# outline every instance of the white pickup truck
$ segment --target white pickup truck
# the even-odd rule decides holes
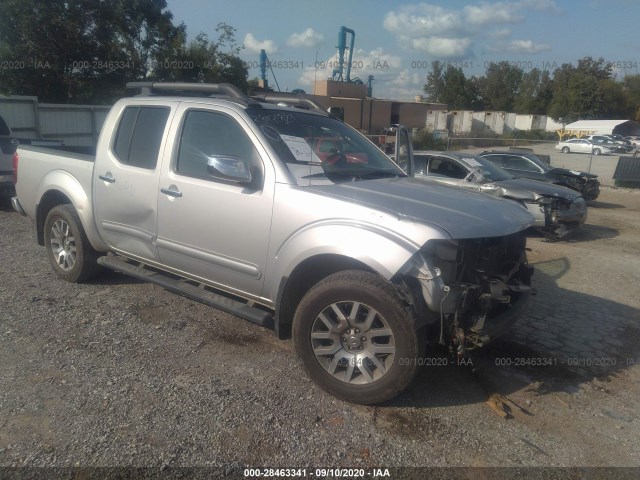
[[[502,334],[522,313],[531,292],[532,268],[527,264],[524,231],[534,222],[527,210],[513,202],[408,178],[402,170],[360,133],[326,113],[296,107],[313,102],[292,96],[281,106],[247,97],[232,85],[144,83],[129,85],[142,93],[116,102],[104,124],[94,157],[32,147],[18,148],[17,196],[12,199],[15,210],[34,219],[39,243],[46,247],[52,267],[59,277],[71,282],[85,281],[106,267],[138,277],[275,330],[281,339],[292,336],[298,353],[312,378],[329,393],[350,401],[367,404],[382,402],[400,393],[413,378],[428,341],[449,345],[460,356]]]

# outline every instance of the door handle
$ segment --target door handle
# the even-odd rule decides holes
[[[170,187],[166,188],[161,188],[161,193],[165,194],[172,197],[176,197],[177,198],[182,197],[182,192],[179,191],[175,185],[171,185]]]
[[[110,172],[108,172],[103,175],[99,175],[99,179],[105,181],[109,183],[115,183],[116,180],[115,179]]]

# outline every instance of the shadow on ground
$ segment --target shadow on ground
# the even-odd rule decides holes
[[[491,393],[497,392],[505,396],[524,388],[531,389],[539,394],[575,391],[584,383],[596,378],[605,381],[627,369],[638,357],[637,346],[640,342],[640,310],[617,302],[559,287],[556,282],[570,267],[568,260],[563,258],[537,264],[534,279],[538,293],[533,299],[529,313],[518,321],[504,337],[470,355],[471,364],[460,364],[442,347],[430,347],[423,366],[415,381],[405,394],[389,402],[387,406],[400,407],[434,407],[471,404],[486,401]]]

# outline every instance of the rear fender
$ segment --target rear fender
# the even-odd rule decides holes
[[[36,194],[38,201],[36,216],[38,237],[40,241],[47,214],[53,207],[65,203],[70,203],[77,212],[88,239],[95,250],[106,251],[107,247],[101,239],[97,231],[93,215],[91,200],[79,180],[69,173],[62,170],[55,170],[50,172],[40,181]],[[91,171],[89,169],[88,181],[90,186]],[[93,163],[88,165],[92,167]]]

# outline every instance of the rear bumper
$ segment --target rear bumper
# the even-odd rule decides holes
[[[13,197],[11,198],[11,202],[12,206],[19,214],[23,216],[27,216],[26,212],[25,212],[20,203],[18,197]]]
[[[597,180],[595,181],[589,181],[585,186],[581,193],[583,197],[586,201],[591,201],[597,199],[600,193],[600,184]]]

